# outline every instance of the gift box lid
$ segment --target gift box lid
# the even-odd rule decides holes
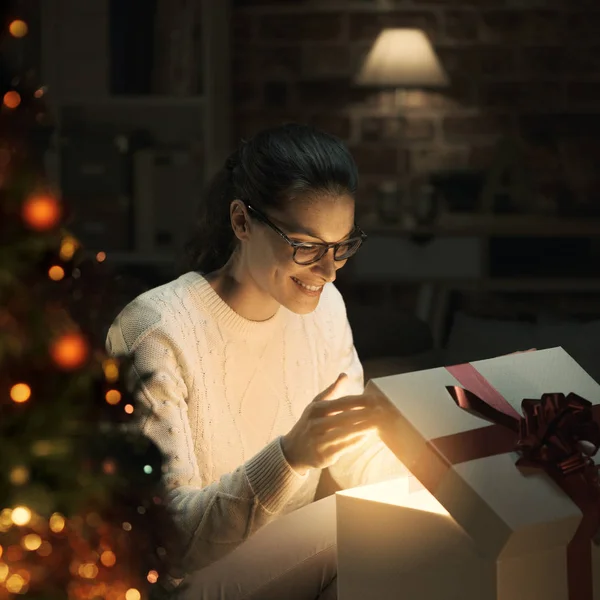
[[[582,511],[543,469],[533,468],[523,469],[515,466],[521,454],[514,450],[517,434],[458,407],[446,387],[463,387],[465,380],[455,368],[437,368],[375,379],[368,383],[368,389],[386,396],[398,410],[397,419],[382,435],[387,445],[475,541],[481,550],[504,558],[569,543],[582,519]],[[546,393],[577,394],[595,405],[600,404],[600,387],[562,347],[545,350],[509,355],[465,365],[468,373],[476,375],[495,390],[520,414],[522,399],[539,399]]]

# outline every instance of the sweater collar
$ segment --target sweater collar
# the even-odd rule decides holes
[[[193,294],[214,318],[216,322],[234,333],[248,337],[261,337],[269,334],[281,321],[284,308],[280,307],[272,318],[264,321],[254,321],[244,318],[232,309],[216,292],[207,280],[199,272],[189,272],[181,277],[187,279]]]

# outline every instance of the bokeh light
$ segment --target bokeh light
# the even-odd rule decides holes
[[[103,367],[104,375],[107,381],[112,382],[118,381],[119,375],[119,370],[117,361],[113,359],[106,359],[103,363]]]
[[[30,474],[29,469],[26,467],[21,465],[13,468],[10,473],[9,478],[13,485],[21,485],[25,484],[29,480]]]
[[[67,236],[62,239],[60,248],[59,255],[61,259],[66,261],[72,259],[76,250],[78,246],[78,243],[76,239],[70,236]]]
[[[134,409],[133,405],[129,404],[126,404],[124,408],[125,413],[132,415],[134,411]]]
[[[13,509],[11,515],[11,519],[14,524],[18,526],[23,526],[27,525],[30,521],[32,516],[31,511],[27,507],[23,506],[18,506]]]
[[[25,383],[17,383],[12,386],[10,390],[10,394],[11,400],[16,403],[23,403],[27,401],[31,396],[31,388]]]
[[[89,348],[87,342],[83,336],[76,332],[61,335],[52,343],[50,349],[50,354],[56,365],[65,370],[73,370],[82,366],[88,358],[89,352]]]
[[[30,551],[34,551],[39,549],[42,543],[41,537],[38,534],[32,533],[23,537],[21,544],[24,549]]]
[[[157,571],[153,570],[152,570],[148,572],[147,578],[148,582],[153,584],[157,582],[158,581],[159,575]]]
[[[45,194],[33,195],[24,202],[22,210],[22,216],[26,224],[32,229],[39,231],[44,231],[53,228],[59,222],[62,212],[60,204],[57,198],[51,195]]]
[[[122,397],[120,392],[115,389],[111,389],[106,392],[105,397],[107,403],[111,405],[116,405],[120,402]]]
[[[4,94],[3,99],[3,105],[10,109],[15,109],[19,106],[21,102],[21,96],[17,91],[11,90]]]
[[[59,281],[63,279],[65,275],[65,271],[64,270],[61,266],[57,265],[54,265],[49,268],[48,273],[49,278],[54,281]]]
[[[109,550],[105,550],[101,555],[100,559],[102,564],[106,567],[111,567],[115,565],[116,563],[116,558],[115,554],[111,551]]]
[[[96,254],[96,258],[97,262],[104,262],[106,259],[106,253],[102,251],[101,251]]]
[[[52,532],[57,533],[62,532],[66,524],[65,518],[59,513],[54,513],[49,520],[49,526]]]
[[[135,588],[131,588],[126,592],[125,596],[126,600],[141,600],[141,596],[140,592],[136,589]]]
[[[28,26],[26,22],[20,19],[14,19],[9,25],[9,31],[12,36],[16,38],[21,38],[27,35],[28,31]]]

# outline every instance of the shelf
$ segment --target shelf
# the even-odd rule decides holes
[[[407,236],[411,235],[461,237],[600,237],[600,218],[564,218],[553,216],[521,215],[481,215],[469,213],[447,213],[441,215],[435,223],[430,226],[408,226],[400,224],[384,224],[379,222],[363,223],[368,235],[390,235]]]
[[[204,96],[174,96],[146,95],[122,96],[121,95],[102,97],[98,96],[79,98],[71,98],[61,99],[58,103],[61,108],[68,107],[90,107],[111,108],[139,106],[144,107],[170,108],[177,107],[201,107],[204,102]]]

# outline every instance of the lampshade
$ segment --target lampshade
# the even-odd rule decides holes
[[[357,83],[363,85],[417,87],[439,87],[448,85],[448,78],[440,63],[430,42],[422,30],[414,29],[396,29],[384,29],[379,35],[366,58],[356,79]]]

